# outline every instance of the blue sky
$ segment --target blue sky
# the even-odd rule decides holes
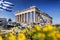
[[[15,12],[19,10],[21,11],[21,10],[31,7],[29,6],[33,6],[33,5],[38,7],[39,9],[48,14],[53,18],[53,24],[60,24],[60,0],[3,0],[6,1],[11,2],[15,5],[12,12],[4,11],[5,10],[0,11],[0,18],[5,18],[9,19],[10,17],[14,22],[15,20]]]

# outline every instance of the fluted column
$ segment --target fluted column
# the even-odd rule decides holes
[[[34,12],[34,23],[35,21],[35,16],[36,14],[34,10]]]
[[[18,16],[18,23],[19,21],[19,14]]]
[[[38,12],[38,22],[40,22],[40,17]]]
[[[21,23],[21,15],[19,15],[19,23]]]
[[[20,24],[21,22],[21,14],[20,16]]]
[[[27,23],[27,15],[26,14],[28,13],[25,13],[25,23]]]
[[[24,20],[24,15],[23,13],[21,18],[23,19],[21,20],[23,24]]]
[[[32,12],[30,12],[30,24],[32,21]]]
[[[25,13],[24,15],[24,24],[25,22]]]
[[[19,16],[19,24],[20,22],[20,14]]]
[[[27,14],[27,24],[28,22],[28,12]]]
[[[17,17],[17,23],[19,21],[18,18],[18,14]]]
[[[23,24],[23,13],[22,15],[22,20],[21,20]]]
[[[38,17],[36,12],[35,15],[35,22],[38,22]]]
[[[38,21],[38,14],[36,13],[37,23]]]
[[[15,17],[15,21],[17,22],[17,14]]]
[[[21,15],[21,24],[22,22],[22,13]]]

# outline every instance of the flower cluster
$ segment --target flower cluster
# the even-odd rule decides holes
[[[29,26],[20,30],[19,29],[17,33],[11,32],[7,34],[3,35],[5,36],[3,38],[1,34],[0,36],[0,40],[60,40],[60,27],[56,27],[48,24],[43,27],[39,25]]]

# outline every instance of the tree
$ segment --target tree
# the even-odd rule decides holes
[[[9,19],[8,18],[8,22],[13,20]]]

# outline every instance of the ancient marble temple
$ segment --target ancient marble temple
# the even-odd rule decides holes
[[[31,6],[31,7],[21,11],[17,11],[15,14],[15,18],[17,23],[24,23],[28,24],[33,23],[41,23],[44,24],[42,23],[48,24],[52,24],[52,17],[51,17],[47,14],[44,12],[43,12],[40,10],[35,6]]]

